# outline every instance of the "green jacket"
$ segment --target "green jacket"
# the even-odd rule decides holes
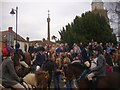
[[[8,57],[7,59],[3,60],[2,64],[0,66],[0,74],[1,72],[0,78],[2,81],[3,86],[7,87],[12,86],[20,82],[20,79],[17,75],[15,71],[14,66],[12,59]]]

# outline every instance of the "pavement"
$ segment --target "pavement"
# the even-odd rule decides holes
[[[64,90],[62,89],[67,90],[67,88],[65,82],[62,81],[64,80],[60,80],[60,84],[58,85],[60,85],[60,89],[62,90]],[[78,90],[77,86],[73,85],[72,84],[72,89],[74,90]],[[51,90],[54,89],[53,79],[51,85]],[[75,82],[75,81],[74,80],[74,82]]]

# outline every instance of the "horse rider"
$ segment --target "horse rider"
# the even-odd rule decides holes
[[[21,85],[23,84],[21,84],[23,80],[17,76],[17,75],[14,68],[14,64],[12,60],[12,59],[14,56],[14,51],[12,47],[6,47],[6,44],[2,50],[2,54],[3,56],[2,60],[3,60],[0,66],[0,74],[1,72],[0,79],[1,81],[3,86],[6,87],[10,87],[16,89],[14,90],[19,90],[20,89],[25,90],[25,88]]]
[[[103,49],[99,46],[98,46],[94,49],[97,59],[97,63],[96,67],[92,68],[90,68],[90,72],[87,76],[88,81],[91,83],[93,82],[93,77],[98,76],[105,76],[106,75],[105,70],[106,62],[105,58],[103,54]]]
[[[19,55],[21,56],[20,61],[21,65],[22,65],[27,68],[29,68],[29,67],[25,61],[24,62],[25,56],[23,52],[21,48],[20,50],[20,44],[17,42],[15,45],[15,53],[21,54]]]

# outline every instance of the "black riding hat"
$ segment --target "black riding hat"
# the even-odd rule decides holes
[[[97,48],[96,46],[94,50],[99,52],[102,53],[103,53],[103,50],[101,46],[97,46]]]

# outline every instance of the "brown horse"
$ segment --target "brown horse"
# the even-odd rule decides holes
[[[36,71],[35,75],[37,82],[37,83],[38,88],[42,89],[41,88],[45,90],[49,89],[48,88],[48,85],[49,73],[45,71]]]
[[[120,64],[120,53],[117,52],[112,54],[112,59],[114,64]]]
[[[111,55],[112,59],[114,65],[113,70],[119,72],[120,72],[120,53],[116,52],[111,54],[113,55],[112,56]]]
[[[78,87],[78,88],[82,89],[83,88],[90,88],[90,85],[88,84],[90,84],[86,78],[86,74],[83,74],[84,71],[87,70],[85,65],[84,64],[72,63],[74,64],[69,64],[66,71],[67,75],[66,74],[67,82],[72,80],[74,76],[77,80],[81,75],[81,78],[79,82],[77,83]],[[95,85],[96,87],[95,88],[103,89],[104,88],[120,88],[120,81],[119,76],[120,78],[120,73],[114,72],[112,73],[111,73],[103,77],[98,77]]]
[[[22,65],[21,65],[20,61],[21,55],[19,53],[15,52],[14,54],[14,58],[12,58],[12,59],[14,63],[15,70],[17,74],[19,77],[23,77],[30,72],[30,68],[27,68]],[[28,61],[26,60],[28,56],[26,55],[29,55],[25,53],[25,60]],[[29,60],[30,60],[30,59],[29,58]]]
[[[29,52],[25,52],[24,55],[25,55],[25,59],[24,60],[28,66],[31,66],[31,57]]]

